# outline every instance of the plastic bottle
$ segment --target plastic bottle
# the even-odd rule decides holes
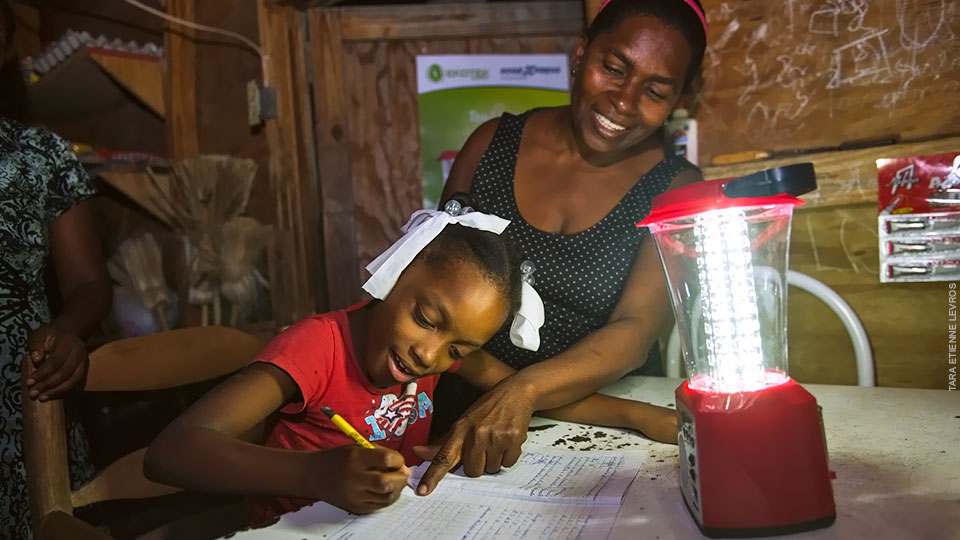
[[[675,155],[683,157],[695,165],[698,164],[698,142],[697,123],[695,119],[690,117],[685,108],[677,108],[672,113],[668,121],[665,126],[667,147],[674,151]]]

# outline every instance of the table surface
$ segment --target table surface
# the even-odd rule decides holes
[[[823,385],[805,385],[822,407],[831,468],[836,474],[833,487],[837,511],[837,521],[829,528],[791,535],[784,538],[849,539],[960,539],[960,393],[947,391]],[[678,447],[652,442],[631,432],[534,418],[525,449],[544,448],[591,451],[643,452],[645,461],[627,493],[609,540],[680,540],[704,538],[688,513],[678,486]],[[674,407],[674,390],[683,380],[665,378],[627,377],[605,389],[604,393]],[[298,521],[296,512],[263,530],[266,537],[283,530],[285,521]]]

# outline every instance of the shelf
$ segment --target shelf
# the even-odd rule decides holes
[[[172,225],[167,217],[166,213],[162,211],[157,201],[160,197],[156,188],[143,167],[131,166],[113,166],[94,170],[94,174],[108,184],[122,193],[136,203],[151,215],[168,226]],[[169,175],[154,172],[155,176],[162,188],[169,194]]]
[[[119,52],[102,49],[89,49],[88,53],[94,61],[120,84],[140,100],[159,116],[163,117],[165,113],[163,89],[163,72],[161,63],[158,57]]]
[[[115,110],[133,98],[151,113],[162,119],[164,115],[163,74],[160,58],[151,56],[83,46],[28,88],[31,104],[38,121],[52,122],[90,116]]]

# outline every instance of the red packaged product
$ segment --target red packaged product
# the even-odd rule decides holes
[[[924,156],[882,159],[877,159],[878,177],[878,200],[880,214],[907,214],[960,211],[960,153],[944,153]]]

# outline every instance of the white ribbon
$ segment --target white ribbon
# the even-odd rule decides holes
[[[389,248],[365,267],[372,275],[363,285],[363,289],[377,299],[385,299],[395,285],[401,273],[414,259],[448,224],[456,223],[473,228],[501,234],[510,222],[497,216],[474,211],[456,216],[443,211],[431,210],[419,210],[413,214],[407,223],[400,229],[405,234]],[[512,343],[521,348],[536,351],[540,344],[539,329],[544,321],[544,309],[542,301],[533,287],[524,281],[522,285],[521,306],[512,323],[510,334]]]
[[[541,298],[532,285],[522,281],[521,306],[512,323],[510,333],[511,342],[518,347],[532,351],[537,351],[540,344],[539,330],[545,321],[544,306]]]

